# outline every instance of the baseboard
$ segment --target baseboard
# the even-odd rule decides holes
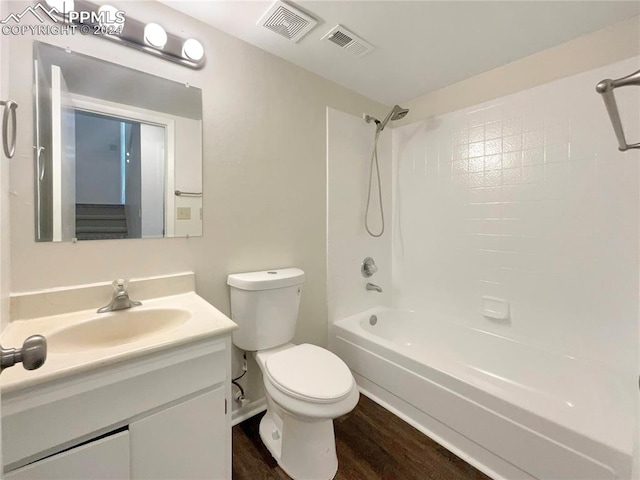
[[[257,400],[251,402],[244,406],[237,409],[232,412],[232,419],[231,423],[233,427],[234,426],[241,422],[250,418],[266,410],[267,406],[266,398],[264,397]]]

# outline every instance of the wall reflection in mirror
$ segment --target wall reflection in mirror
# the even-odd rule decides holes
[[[202,235],[202,97],[199,89],[39,42],[34,42],[35,168],[36,241],[53,241],[198,236]]]

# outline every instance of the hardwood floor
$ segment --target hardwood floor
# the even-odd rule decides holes
[[[350,414],[335,420],[334,425],[339,466],[335,480],[487,480],[491,479],[368,398],[361,394],[359,403]],[[290,479],[279,467],[259,438],[258,425],[263,415],[259,415],[233,427],[233,480],[255,480]]]

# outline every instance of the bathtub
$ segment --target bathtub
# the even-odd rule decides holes
[[[386,309],[375,309],[335,322],[330,337],[330,346],[349,366],[363,392],[494,479],[594,480],[627,479],[631,477],[634,393],[621,388],[621,379],[628,377],[607,367],[525,344],[469,327],[431,320],[417,313]]]

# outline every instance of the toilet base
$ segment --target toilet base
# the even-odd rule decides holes
[[[260,422],[260,435],[263,442],[283,470],[294,480],[332,480],[337,472],[338,464],[336,452],[334,431],[332,419],[313,421],[297,418],[290,415],[268,398],[268,405],[267,412]]]

